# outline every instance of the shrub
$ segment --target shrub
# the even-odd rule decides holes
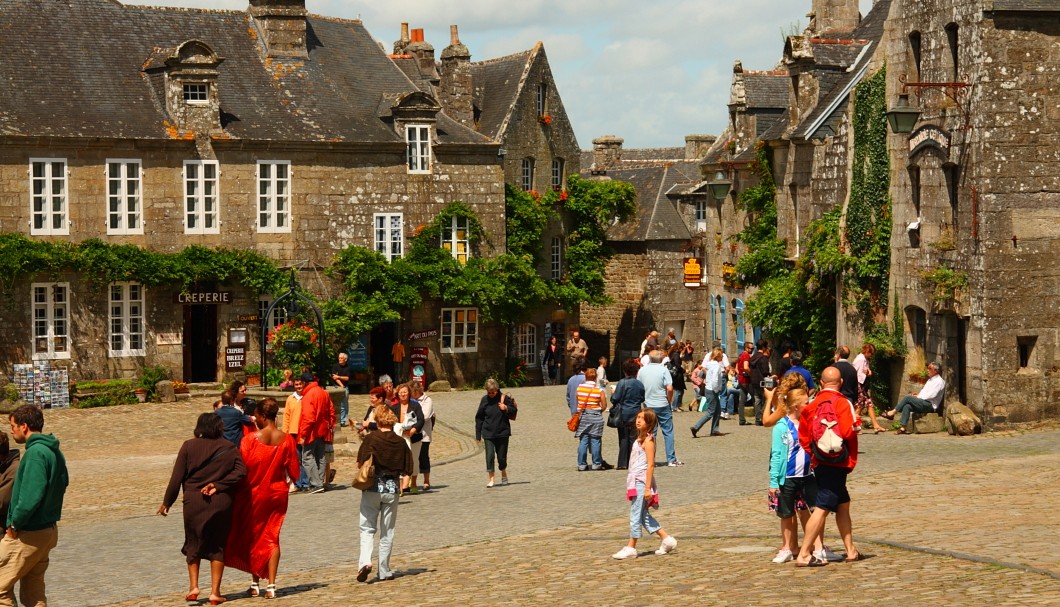
[[[156,384],[160,381],[168,379],[169,372],[164,366],[158,365],[153,366],[148,366],[144,368],[138,382],[137,388],[141,388],[147,391],[147,400],[153,400],[156,393]]]
[[[86,381],[75,385],[75,394],[84,394],[74,400],[73,407],[78,408],[93,408],[127,404],[138,402],[132,391],[134,387],[132,380],[120,379],[118,380]]]

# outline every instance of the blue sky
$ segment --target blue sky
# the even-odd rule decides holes
[[[579,0],[524,0],[513,2],[493,0],[370,2],[343,0],[307,0],[307,10],[316,14],[362,20],[369,32],[389,50],[398,36],[401,21],[425,30],[425,39],[440,53],[449,42],[449,24],[458,24],[462,42],[469,48],[474,62],[529,49],[538,41],[543,42],[564,104],[582,148],[588,149],[594,137],[610,133],[625,139],[625,147],[682,147],[686,133],[720,134],[727,120],[727,103],[734,59],[740,59],[747,70],[771,70],[782,54],[784,35],[805,28],[813,0]],[[248,0],[159,0],[130,3],[139,4],[246,10]],[[859,0],[863,14],[869,10],[873,0]]]

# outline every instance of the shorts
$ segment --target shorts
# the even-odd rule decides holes
[[[811,475],[803,477],[788,477],[780,488],[778,501],[776,509],[777,516],[781,518],[789,518],[795,515],[797,511],[812,510],[816,503],[818,491],[815,477]]]
[[[816,506],[830,512],[835,512],[838,506],[851,501],[846,485],[849,469],[823,465],[819,465],[814,470],[817,483],[817,491]]]
[[[334,448],[333,443],[325,443],[324,452],[324,461],[328,464],[333,463],[335,459]]]

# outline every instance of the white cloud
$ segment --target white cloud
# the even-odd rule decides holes
[[[361,18],[370,33],[387,48],[398,38],[401,21],[425,30],[425,38],[439,53],[449,42],[449,24],[459,24],[461,39],[477,61],[529,49],[538,41],[543,41],[564,103],[583,148],[591,146],[591,139],[605,133],[624,137],[627,147],[667,147],[683,145],[683,136],[692,133],[720,134],[727,121],[727,103],[733,60],[740,59],[746,69],[771,70],[782,54],[784,33],[804,27],[813,0],[582,0],[524,0],[520,2],[500,2],[496,0],[369,2],[342,0],[307,0],[307,7],[312,13],[345,18]],[[247,8],[248,0],[156,0],[150,4],[235,9]],[[871,8],[874,0],[859,0],[863,14]]]

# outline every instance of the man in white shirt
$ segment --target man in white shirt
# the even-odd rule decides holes
[[[658,418],[658,426],[663,435],[668,463],[671,467],[684,465],[676,458],[672,413],[670,406],[673,394],[672,378],[670,372],[661,364],[665,355],[661,350],[655,349],[649,355],[650,362],[639,370],[637,378],[644,386],[645,392],[645,405],[653,410]]]
[[[911,394],[903,397],[895,408],[882,415],[889,419],[893,419],[896,414],[900,414],[900,427],[896,433],[900,434],[907,434],[907,426],[910,414],[914,412],[918,413],[937,412],[944,399],[945,389],[945,382],[940,373],[940,364],[933,362],[927,365],[928,379],[923,388],[915,395]]]

